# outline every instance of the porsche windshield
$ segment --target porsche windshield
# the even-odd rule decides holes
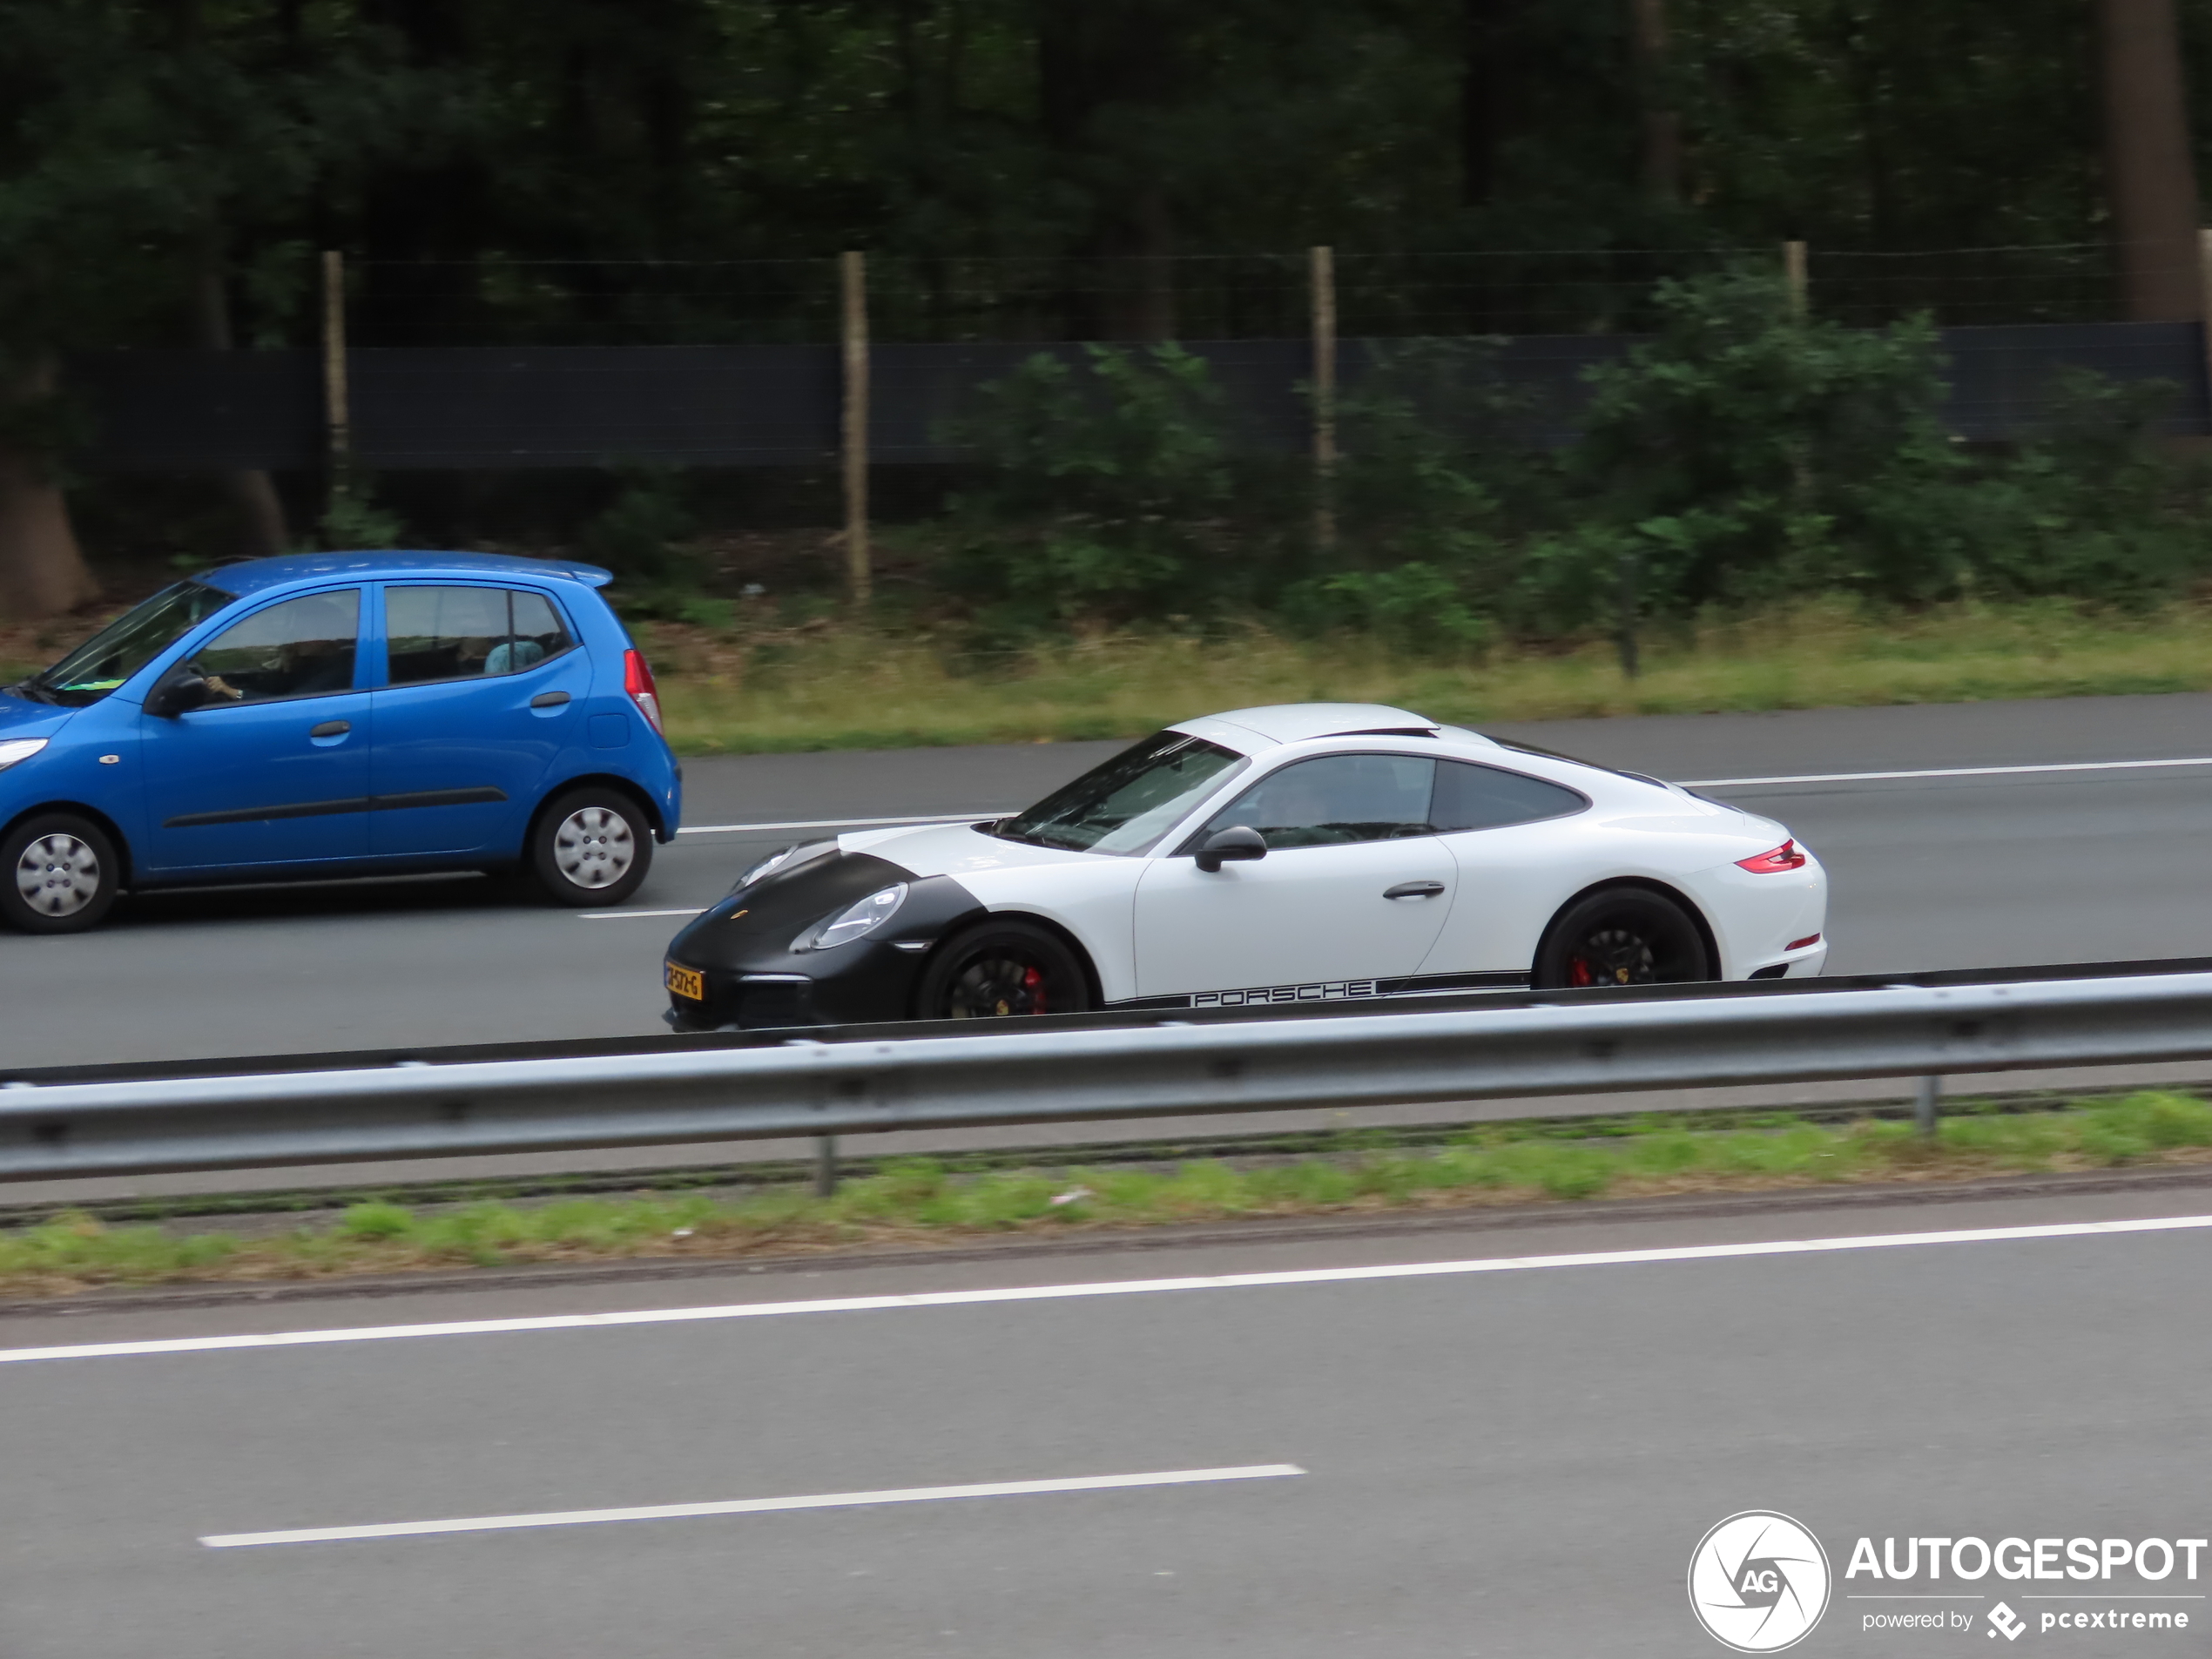
[[[199,582],[185,581],[172,585],[124,615],[57,663],[17,688],[36,700],[80,707],[96,702],[124,683],[135,671],[192,628],[233,602],[233,596]]]
[[[1018,815],[993,826],[993,834],[1052,847],[1123,855],[1142,853],[1173,827],[1222,782],[1248,764],[1243,756],[1203,739],[1170,731],[1143,739]]]

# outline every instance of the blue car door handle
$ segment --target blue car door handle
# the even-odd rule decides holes
[[[343,720],[332,720],[319,724],[311,728],[309,736],[317,738],[341,736],[350,732],[350,723]]]
[[[553,708],[565,705],[571,700],[570,694],[563,691],[553,691],[538,694],[530,700],[529,706],[534,709]]]
[[[1445,891],[1445,884],[1436,880],[1419,880],[1399,883],[1386,890],[1383,895],[1387,900],[1413,898],[1426,898],[1440,895]]]

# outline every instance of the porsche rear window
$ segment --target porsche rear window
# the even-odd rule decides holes
[[[1589,802],[1578,792],[1548,781],[1486,765],[1449,760],[1440,763],[1429,819],[1438,831],[1447,833],[1495,827],[1567,815],[1582,810]]]
[[[1247,764],[1244,758],[1224,747],[1170,730],[1142,740],[1022,813],[993,826],[989,832],[1002,838],[1073,850],[1124,855],[1141,853],[1174,826],[1225,778]]]

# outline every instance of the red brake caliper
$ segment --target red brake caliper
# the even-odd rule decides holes
[[[1568,965],[1570,982],[1575,988],[1585,988],[1594,984],[1594,977],[1587,960],[1578,955],[1571,958]]]
[[[1045,1012],[1045,998],[1041,988],[1044,978],[1038,968],[1032,966],[1025,969],[1022,982],[1025,990],[1029,993],[1032,1014]]]

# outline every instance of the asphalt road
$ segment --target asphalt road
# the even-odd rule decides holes
[[[161,1654],[165,1659],[772,1656],[1040,1659],[1374,1659],[1718,1655],[1686,1605],[1684,1570],[1707,1527],[1744,1508],[1776,1508],[1812,1528],[1833,1564],[1834,1599],[1804,1654],[1992,1653],[1983,1620],[2000,1594],[2020,1612],[2105,1606],[2107,1591],[2202,1598],[2212,1562],[2162,1581],[1887,1584],[1843,1576],[1857,1536],[2204,1538],[2212,1529],[2202,1382],[2212,1357],[2202,1295],[2212,1234],[2202,1227],[1683,1258],[1683,1247],[2188,1216],[2194,1194],[1708,1219],[834,1271],[601,1287],[0,1320],[0,1652],[16,1659]],[[916,1295],[908,1302],[553,1329],[454,1330],[275,1347],[10,1359],[24,1348]],[[896,1492],[911,1501],[516,1528],[522,1515]],[[1844,1598],[1944,1588],[1971,1622],[1959,1635],[1865,1634],[1867,1612],[1928,1605]],[[488,1530],[211,1548],[202,1538],[489,1517]],[[955,1498],[941,1488],[1227,1469],[1256,1478]],[[966,1301],[930,1293],[1253,1273],[1282,1280]],[[2202,1652],[2204,1601],[2130,1603],[2191,1613],[2190,1634],[2072,1639],[2073,1653]],[[1457,1271],[1346,1278],[1332,1271],[1449,1260]]]
[[[0,937],[0,1007],[6,1010],[6,1062],[20,1066],[658,1032],[660,953],[686,910],[712,901],[746,864],[798,829],[690,832],[659,853],[651,879],[617,918],[545,909],[504,898],[478,877],[149,896],[126,904],[101,933],[57,941]],[[2212,885],[2201,878],[2212,846],[2212,766],[1752,786],[1726,792],[1782,819],[1818,850],[1833,874],[1831,971],[1844,973],[2196,954],[2212,948]],[[1554,723],[1498,730],[1591,759],[1686,779],[2212,756],[2212,697],[2175,696]],[[691,828],[1005,810],[1027,803],[1116,746],[1086,744],[691,760],[686,817]]]

